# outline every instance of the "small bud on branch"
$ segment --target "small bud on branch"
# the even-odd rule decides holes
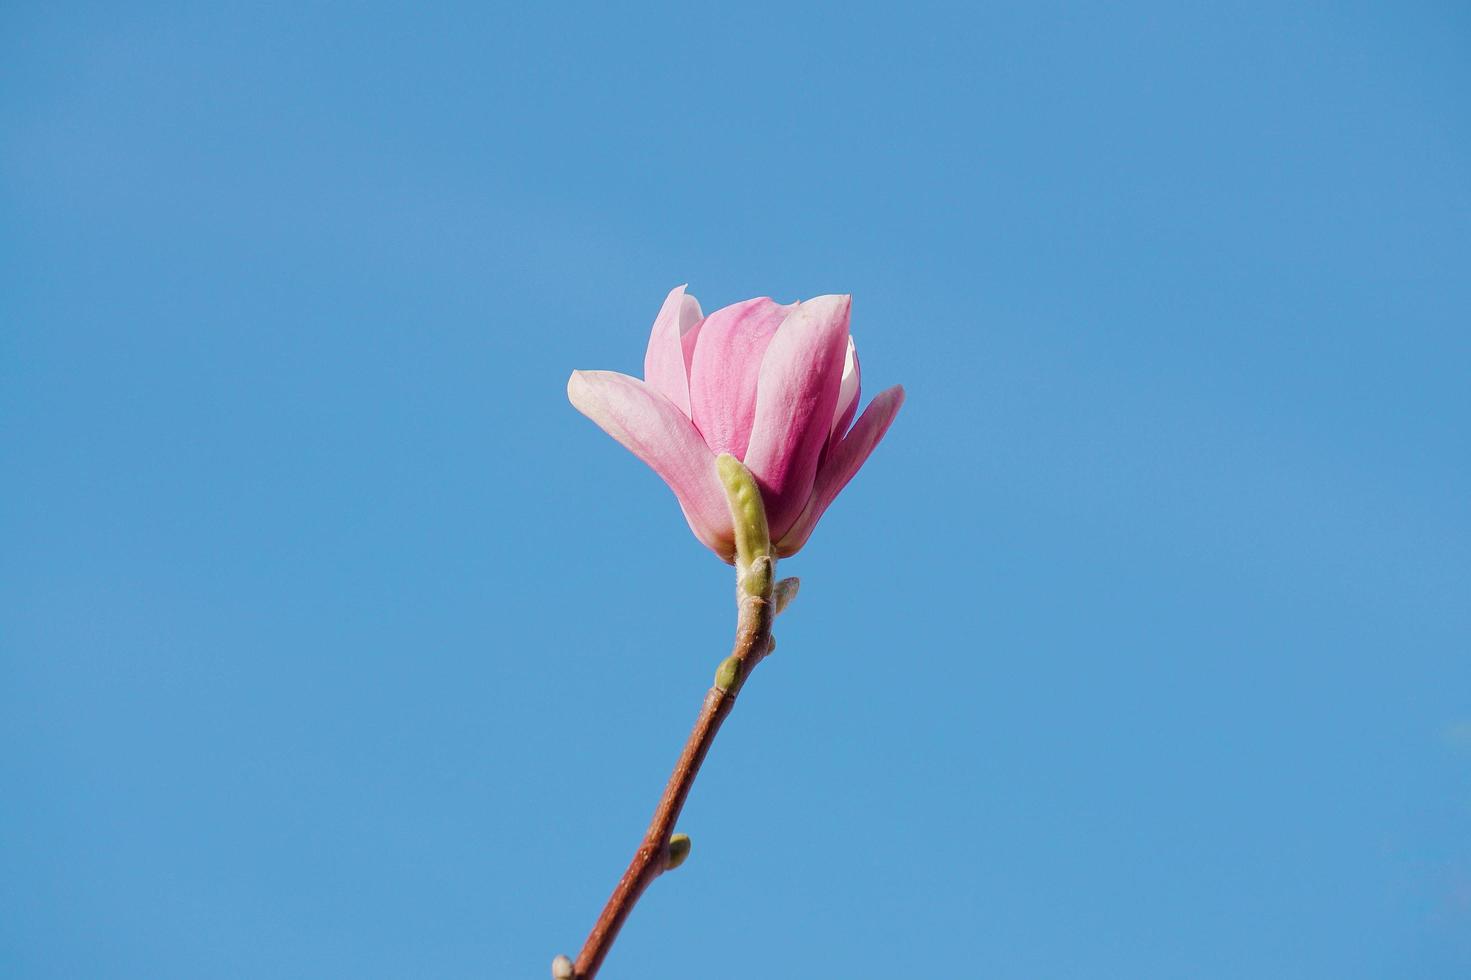
[[[679,867],[687,858],[691,852],[692,842],[688,835],[682,834],[674,834],[670,839],[668,847],[668,855],[666,865],[666,870],[672,870]]]
[[[798,593],[800,585],[800,579],[793,577],[789,577],[776,583],[774,590],[775,614],[781,614]]]

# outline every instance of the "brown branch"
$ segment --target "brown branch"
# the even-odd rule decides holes
[[[665,789],[646,834],[589,935],[575,963],[575,980],[593,980],[621,929],[642,893],[668,866],[669,840],[695,779],[723,721],[733,708],[742,683],[772,647],[771,629],[774,611],[768,588],[768,595],[741,595],[734,651],[717,672],[717,682],[706,695],[700,713]]]

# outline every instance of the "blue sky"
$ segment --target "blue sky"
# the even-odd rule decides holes
[[[1465,112],[1471,18],[1459,4],[792,5],[7,5],[0,20],[0,972],[15,978],[542,977],[554,952],[575,952],[643,829],[731,631],[730,572],[694,542],[660,481],[565,403],[571,368],[639,370],[647,329],[668,288],[686,281],[708,310],[745,297],[851,292],[868,393],[902,381],[910,397],[888,438],[785,571],[805,586],[721,738],[681,822],[694,854],[646,896],[602,974],[612,977],[1460,977],[1471,971],[1471,397],[1471,124]]]

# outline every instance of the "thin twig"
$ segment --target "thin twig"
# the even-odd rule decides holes
[[[724,719],[731,712],[743,681],[771,648],[771,629],[774,610],[770,595],[741,595],[735,643],[731,658],[724,663],[716,685],[706,694],[700,713],[665,789],[646,834],[592,930],[575,963],[575,980],[593,980],[621,929],[642,893],[667,868],[670,836],[704,760]],[[733,681],[722,687],[729,678],[724,669],[734,661]]]

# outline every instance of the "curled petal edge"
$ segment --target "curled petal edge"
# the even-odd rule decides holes
[[[843,368],[832,430],[829,440],[829,446],[835,446],[847,432],[856,414],[861,394],[861,367],[857,356],[856,345],[850,333]]]
[[[644,380],[648,385],[668,399],[689,418],[690,414],[689,369],[703,315],[697,299],[687,293],[685,284],[670,290],[653,324],[644,360]]]

